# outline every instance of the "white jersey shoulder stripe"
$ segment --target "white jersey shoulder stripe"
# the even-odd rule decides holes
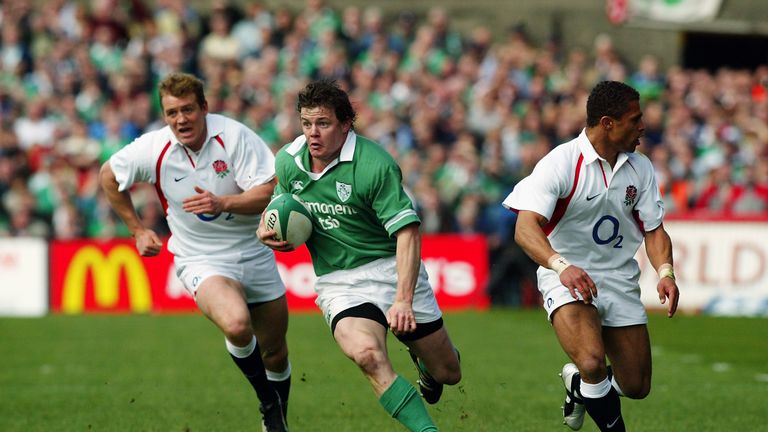
[[[384,224],[384,228],[389,232],[389,228],[396,224],[403,219],[407,217],[415,215],[417,213],[412,209],[405,209],[396,215]]]
[[[168,204],[165,195],[162,190],[161,181],[161,172],[162,162],[167,152],[171,145],[170,139],[165,145],[160,153],[156,163],[155,174],[156,181],[155,182],[155,188],[165,213],[167,216],[168,208]]]
[[[558,199],[552,216],[548,223],[543,228],[545,234],[548,235],[553,231],[556,226],[563,217],[572,198],[576,190],[579,180],[581,168],[584,160],[584,155],[580,153],[576,164],[573,182],[571,190],[568,196],[564,198]]]

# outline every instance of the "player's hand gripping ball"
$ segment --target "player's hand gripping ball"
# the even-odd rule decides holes
[[[265,225],[267,229],[276,231],[276,240],[285,240],[295,247],[297,247],[306,242],[313,230],[311,214],[304,201],[298,196],[294,194],[284,193],[274,197],[267,206],[263,216]]]

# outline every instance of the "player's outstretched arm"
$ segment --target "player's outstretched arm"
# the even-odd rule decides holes
[[[392,307],[387,312],[388,323],[394,334],[410,333],[416,329],[416,322],[412,307],[414,293],[421,262],[421,239],[418,224],[414,223],[402,228],[395,233],[397,238],[396,255],[397,277],[397,288]]]
[[[678,305],[679,297],[679,293],[673,268],[673,253],[671,239],[662,225],[653,230],[645,233],[645,238],[646,252],[651,263],[658,272],[660,279],[657,285],[657,289],[660,301],[663,304],[667,303],[669,317],[674,316]]]
[[[109,160],[102,165],[100,172],[100,183],[109,202],[113,209],[124,222],[135,239],[138,252],[143,256],[154,256],[158,254],[162,247],[162,242],[156,234],[151,230],[144,227],[136,211],[131,198],[129,192],[119,190],[119,185],[109,162]]]

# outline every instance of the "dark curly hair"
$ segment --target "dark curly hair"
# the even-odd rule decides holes
[[[586,109],[587,109],[587,127],[593,127],[598,125],[601,117],[606,116],[614,118],[619,118],[628,111],[628,106],[631,101],[639,101],[639,93],[632,87],[624,83],[616,81],[602,81],[595,86],[588,97]]]
[[[298,95],[296,110],[300,113],[302,108],[311,108],[324,107],[333,109],[338,120],[343,123],[347,121],[355,122],[356,114],[352,106],[347,93],[341,89],[336,80],[320,80],[309,83]]]

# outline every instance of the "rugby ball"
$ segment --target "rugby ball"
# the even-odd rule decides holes
[[[285,240],[295,247],[297,247],[306,242],[313,230],[311,214],[304,201],[298,195],[287,193],[283,193],[274,197],[267,206],[263,216],[265,225],[267,229],[276,231],[276,240]]]

